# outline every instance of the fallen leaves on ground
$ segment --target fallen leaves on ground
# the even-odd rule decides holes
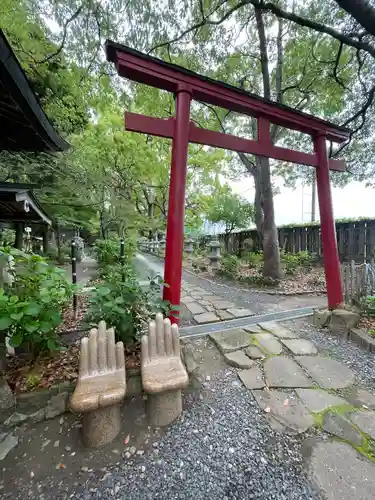
[[[20,393],[29,392],[36,389],[49,388],[54,385],[66,381],[75,381],[78,377],[78,366],[79,360],[80,342],[78,341],[67,348],[48,356],[41,357],[35,360],[26,359],[22,357],[12,356],[8,358],[8,365],[4,375],[14,393]],[[140,366],[140,344],[136,343],[125,347],[125,363],[127,369],[136,368]]]
[[[87,309],[88,303],[88,299],[86,295],[79,295],[77,298],[77,312],[76,317],[74,316],[73,303],[70,304],[63,314],[63,320],[58,329],[59,333],[73,330],[77,330],[81,328],[84,317]]]

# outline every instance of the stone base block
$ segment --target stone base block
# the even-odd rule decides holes
[[[97,448],[105,445],[109,443],[119,434],[121,427],[120,405],[115,405],[106,408],[102,408],[92,412],[84,413],[83,416],[83,425],[82,429],[83,433],[83,441],[85,446],[92,448]]]
[[[182,412],[182,397],[181,390],[176,390],[154,395],[148,395],[147,402],[147,408],[148,418],[151,425],[157,427],[163,427],[168,425],[178,418]]]

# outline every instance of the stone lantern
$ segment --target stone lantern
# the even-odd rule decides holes
[[[220,252],[221,244],[215,237],[209,244],[210,250],[209,261],[210,259],[210,264],[213,269],[217,269],[221,257]]]
[[[189,239],[185,240],[185,251],[189,260],[192,260],[193,256],[194,248],[194,242],[191,238],[187,238]]]

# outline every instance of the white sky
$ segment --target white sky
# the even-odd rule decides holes
[[[280,189],[280,193],[274,197],[276,224],[281,225],[291,223],[307,222],[311,220],[311,187],[300,184],[294,189],[284,187],[282,180],[277,179],[275,183]],[[352,217],[360,217],[364,216],[375,217],[375,205],[374,201],[375,189],[365,187],[364,183],[356,182],[352,182],[344,188],[332,188],[334,214],[335,218]],[[254,199],[254,191],[252,178],[245,178],[237,182],[229,182],[235,192],[251,201]],[[317,198],[316,214],[318,220],[319,218],[319,208]]]

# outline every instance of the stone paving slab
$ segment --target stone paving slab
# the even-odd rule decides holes
[[[186,296],[182,298],[181,301],[185,304],[191,303],[196,301],[197,300],[190,296]]]
[[[267,391],[263,390],[254,390],[253,393],[259,406],[280,423],[298,433],[303,432],[313,426],[315,422],[313,417],[301,402],[295,398],[293,399],[287,394],[283,392],[274,390]]]
[[[249,369],[238,372],[239,377],[247,389],[263,389],[265,386],[265,384],[261,370],[255,366]]]
[[[206,312],[207,312],[201,305],[196,302],[190,302],[186,303],[186,305],[187,308],[193,315],[202,314]]]
[[[227,363],[232,366],[243,369],[250,368],[254,365],[255,362],[248,357],[242,350],[238,350],[240,351],[229,352],[224,354],[224,358]]]
[[[252,359],[263,359],[267,356],[266,355],[259,347],[255,346],[249,346],[249,347],[245,349],[245,351],[246,355]]]
[[[362,445],[362,436],[360,432],[354,427],[346,417],[338,413],[330,412],[324,414],[323,429],[327,432],[339,438],[347,441],[358,446]]]
[[[257,325],[251,325],[243,327],[244,330],[250,333],[254,333],[256,334],[261,333],[265,333],[263,329],[262,329]]]
[[[230,319],[234,318],[233,317],[233,315],[224,310],[218,310],[216,313],[222,321]]]
[[[340,397],[331,394],[327,392],[320,389],[295,389],[298,396],[309,411],[315,413],[319,413],[330,408],[344,405],[348,404],[346,400]]]
[[[0,461],[4,460],[10,451],[17,446],[18,442],[18,437],[11,434],[1,433],[0,434]]]
[[[275,356],[265,361],[264,365],[264,369],[267,385],[274,388],[307,388],[312,386],[312,383],[297,364],[292,359],[281,356]]]
[[[285,339],[288,338],[299,338],[298,334],[281,325],[276,322],[261,322],[263,323],[259,323],[259,325],[262,329],[267,331],[271,333],[277,337]]]
[[[254,334],[253,337],[258,345],[259,344],[260,348],[267,352],[268,354],[273,355],[278,355],[282,353],[282,346],[274,336],[268,333],[262,333],[258,334]]]
[[[364,389],[354,388],[351,392],[347,397],[348,402],[355,406],[362,407],[375,410],[375,395],[368,391]]]
[[[203,324],[220,321],[219,317],[213,312],[206,312],[204,313],[195,315],[194,318],[195,321],[199,324]]]
[[[358,412],[350,414],[350,418],[353,423],[363,432],[368,435],[375,440],[375,411],[361,411],[363,412]]]
[[[348,387],[355,382],[355,377],[353,372],[343,364],[333,359],[322,356],[296,356],[295,359],[300,365],[304,367],[313,380],[322,388],[327,389],[339,389]]]
[[[309,462],[309,471],[310,475],[314,481],[322,490],[327,500],[371,500],[375,498],[375,464],[362,456],[353,448],[349,445],[345,443],[334,441],[318,442],[313,448]]]
[[[281,342],[295,355],[312,355],[317,354],[317,350],[313,343],[305,339],[281,339]]]
[[[249,346],[252,341],[252,337],[242,329],[234,329],[230,330],[208,334],[211,339],[217,346],[222,353],[233,352]]]
[[[248,316],[253,316],[254,314],[251,310],[243,308],[228,308],[228,312],[237,318]]]
[[[232,302],[224,300],[217,300],[215,301],[211,301],[212,306],[219,310],[223,310],[231,308],[235,308],[235,304],[232,303]]]

